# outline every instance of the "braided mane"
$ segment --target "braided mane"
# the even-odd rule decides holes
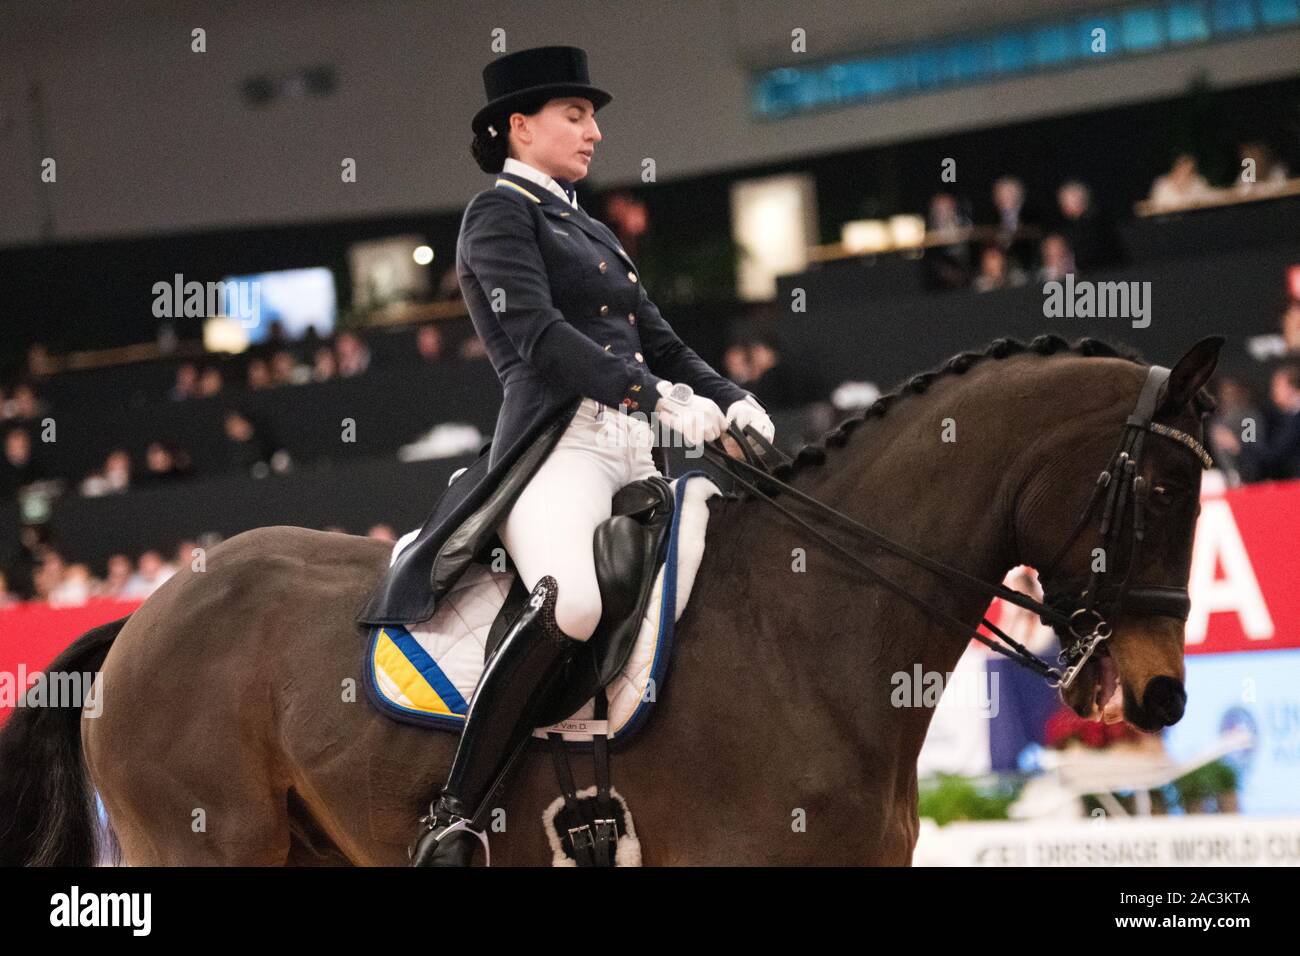
[[[827,447],[842,447],[853,430],[866,420],[883,416],[893,404],[906,395],[924,393],[935,379],[964,373],[977,363],[988,359],[999,360],[1019,354],[1030,353],[1046,356],[1061,354],[1091,357],[1119,358],[1141,365],[1148,365],[1138,352],[1126,346],[1114,345],[1099,339],[1084,337],[1072,344],[1058,334],[1044,334],[1036,337],[1027,344],[1010,337],[999,338],[993,341],[981,352],[963,352],[951,357],[934,369],[916,374],[891,393],[884,394],[862,412],[844,419],[818,443],[804,445],[797,452],[792,462],[779,465],[773,469],[773,476],[788,483],[792,477],[810,467],[824,464]],[[1205,411],[1205,403],[1198,394],[1198,405]]]

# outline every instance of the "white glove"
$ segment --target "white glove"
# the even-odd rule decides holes
[[[693,394],[685,404],[666,397],[673,384],[661,380],[658,389],[661,395],[655,409],[658,415],[669,427],[683,435],[690,444],[698,445],[718,438],[726,428],[726,422],[722,412],[716,403],[705,397]]]
[[[747,395],[745,399],[734,402],[728,407],[725,420],[725,425],[729,425],[734,421],[736,425],[742,432],[747,425],[751,425],[766,439],[771,442],[774,436],[774,425],[770,418],[752,395]]]

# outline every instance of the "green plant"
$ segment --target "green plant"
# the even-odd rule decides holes
[[[1225,761],[1221,759],[1205,765],[1174,781],[1173,785],[1184,808],[1190,810],[1208,798],[1216,798],[1223,794],[1235,792],[1238,788],[1239,780],[1237,771]]]
[[[918,794],[918,816],[934,819],[941,826],[960,820],[1008,820],[1008,807],[1016,799],[1018,786],[999,783],[992,787],[982,787],[961,776],[949,774],[940,774],[921,783]]]

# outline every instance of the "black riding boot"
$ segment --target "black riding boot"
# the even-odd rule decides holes
[[[539,702],[581,642],[570,638],[555,625],[556,581],[552,576],[543,576],[486,665],[473,694],[460,741],[444,788],[427,816],[421,817],[422,829],[410,851],[413,866],[468,866],[480,837],[482,822],[479,818],[497,783],[534,729],[531,719]]]

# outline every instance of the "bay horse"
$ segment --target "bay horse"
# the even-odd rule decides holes
[[[109,836],[130,865],[405,865],[417,819],[445,777],[456,736],[400,724],[378,713],[362,693],[363,635],[353,618],[388,566],[388,542],[294,527],[265,527],[233,536],[208,552],[204,570],[182,569],[128,617],[88,632],[55,660],[49,670],[98,671],[103,703],[97,718],[73,709],[18,708],[0,732],[0,864],[90,864]],[[918,832],[916,763],[933,709],[893,705],[891,674],[952,671],[969,642],[870,581],[756,497],[730,494],[709,499],[708,544],[689,605],[677,625],[673,665],[648,723],[615,759],[615,786],[628,798],[646,864],[909,864]],[[1020,564],[1043,567],[1082,511],[1143,384],[1147,367],[1135,354],[1100,341],[1046,335],[1026,344],[1003,338],[915,377],[776,470],[779,478],[905,546],[990,583]],[[1106,645],[1119,677],[1125,719],[1150,732],[1178,720],[1184,700],[1183,622],[1169,617],[1125,614]],[[1146,542],[1136,572],[1145,585],[1186,588],[1202,468],[1177,442],[1151,437],[1142,469],[1153,493],[1146,505]],[[558,791],[538,740],[500,800],[490,837],[495,864],[544,866],[552,858],[540,819]],[[1155,412],[1162,422],[1197,436],[1214,401],[1200,391],[1217,362],[1220,337],[1194,345],[1172,369]],[[860,546],[861,555],[930,604],[974,628],[989,602],[879,548]],[[1099,717],[1103,666],[1094,656],[1063,698],[1079,715]],[[1098,528],[1096,517],[1059,563],[1063,582],[1085,581]],[[101,797],[112,832],[98,834],[94,793]]]

